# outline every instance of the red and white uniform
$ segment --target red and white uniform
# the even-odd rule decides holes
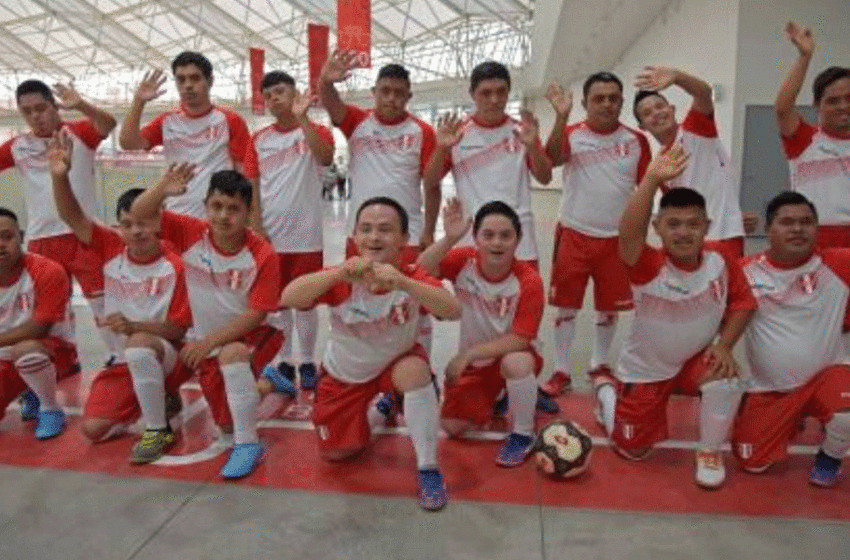
[[[433,129],[427,124],[408,113],[398,121],[390,122],[383,120],[372,110],[366,111],[350,105],[346,107],[346,114],[339,127],[348,140],[350,155],[348,178],[351,188],[351,202],[347,230],[349,236],[353,230],[356,212],[364,201],[375,196],[387,196],[397,201],[408,212],[410,245],[418,245],[424,226],[423,204],[421,184],[424,167],[430,159],[436,143]]]
[[[234,165],[243,163],[246,147],[250,140],[250,134],[244,120],[235,111],[215,106],[203,114],[191,115],[184,110],[169,111],[161,114],[141,129],[141,134],[148,142],[151,148],[162,145],[166,160],[169,164],[187,162],[196,164],[195,175],[189,183],[186,193],[179,197],[168,198],[166,208],[177,213],[186,214],[200,218],[205,216],[204,202],[209,186],[211,176],[217,171],[234,169]]]
[[[517,260],[534,261],[538,259],[535,229],[531,205],[530,189],[531,183],[530,175],[531,159],[515,131],[520,122],[506,115],[503,122],[494,126],[484,124],[472,117],[466,120],[461,127],[462,136],[458,143],[453,146],[442,172],[452,171],[455,187],[467,213],[472,216],[487,202],[498,200],[507,204],[518,213],[522,229],[522,237],[516,252]],[[471,234],[467,235],[459,244],[469,246],[473,245]]]
[[[694,190],[705,196],[707,215],[711,221],[707,236],[708,240],[725,240],[744,236],[743,220],[739,202],[740,188],[733,176],[727,151],[720,141],[713,115],[706,115],[692,108],[680,126],[675,141],[681,144],[690,156],[687,167],[680,175],[667,183],[665,188],[686,187]]]

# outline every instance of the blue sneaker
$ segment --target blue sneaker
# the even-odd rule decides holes
[[[538,388],[536,407],[537,410],[545,413],[554,415],[560,412],[559,406],[555,400]]]
[[[251,473],[264,457],[265,447],[262,443],[247,443],[234,445],[229,458],[223,467],[220,473],[224,478],[231,479],[243,478]]]
[[[35,431],[35,437],[40,440],[49,439],[57,436],[62,433],[66,425],[64,413],[60,410],[52,411],[40,411],[38,414],[38,422]]]
[[[387,421],[391,421],[395,419],[396,411],[396,401],[394,395],[387,393],[383,393],[380,398],[375,404],[375,408],[383,415],[387,418]]]
[[[438,469],[427,469],[418,471],[419,499],[419,505],[427,511],[437,511],[443,508],[447,504],[448,498],[445,486],[440,473]]]
[[[508,407],[508,397],[506,392],[503,392],[502,396],[494,403],[492,414],[495,416],[503,416],[507,413]]]
[[[280,367],[271,364],[267,365],[262,372],[262,376],[270,382],[276,392],[283,394],[291,398],[296,398],[297,389],[294,384],[282,371],[282,366],[287,364],[281,363]],[[287,366],[293,369],[294,374],[293,366]]]
[[[27,389],[19,396],[21,419],[25,421],[32,421],[38,419],[40,408],[40,402],[38,398],[32,390]]]
[[[821,449],[815,457],[815,462],[809,473],[809,482],[813,485],[825,488],[830,488],[836,486],[840,481],[842,477],[840,468],[841,460],[828,456]]]
[[[300,385],[302,390],[311,391],[315,390],[317,379],[317,372],[315,364],[311,363],[304,363],[299,366],[298,370],[300,379]]]
[[[496,464],[503,467],[516,467],[521,465],[527,458],[531,450],[533,442],[533,437],[516,433],[511,433],[505,441],[496,458]]]

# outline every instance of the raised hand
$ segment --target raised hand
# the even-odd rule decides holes
[[[685,151],[681,144],[676,143],[667,151],[656,156],[652,161],[645,174],[649,175],[659,182],[666,182],[676,177],[683,172],[687,165],[689,156]]]
[[[646,66],[636,77],[634,83],[635,88],[640,90],[655,91],[660,91],[667,88],[674,83],[676,75],[676,71],[671,68],[655,66]]]
[[[444,206],[442,214],[443,218],[443,224],[446,237],[451,239],[458,240],[462,238],[470,228],[472,221],[471,217],[464,217],[464,211],[460,199],[456,197],[452,197],[447,200]]]
[[[436,131],[436,140],[438,145],[445,147],[451,147],[458,143],[462,136],[461,128],[463,120],[457,113],[448,113],[439,118]]]
[[[801,26],[791,20],[786,24],[785,33],[788,38],[798,49],[801,55],[808,56],[812,55],[815,45],[813,34],[810,28]]]
[[[345,80],[350,76],[351,70],[358,67],[358,52],[351,50],[335,50],[327,59],[321,71],[320,79],[327,82],[340,82]]]
[[[155,70],[146,72],[136,89],[135,98],[145,103],[157,98],[164,94],[166,90],[162,87],[168,78],[160,68]]]
[[[73,147],[72,140],[63,129],[54,133],[47,143],[47,152],[48,162],[51,174],[60,175],[67,173],[71,167],[71,159]]]
[[[538,141],[539,135],[539,124],[537,118],[529,111],[524,109],[520,111],[520,121],[514,130],[514,132],[521,142],[527,147],[531,147]]]
[[[568,118],[572,108],[573,100],[572,91],[567,89],[566,93],[562,87],[552,82],[547,88],[546,97],[549,101],[558,116],[564,119]]]
[[[176,196],[184,194],[187,189],[188,183],[194,176],[196,166],[194,164],[185,162],[177,164],[175,163],[170,165],[160,180],[159,186],[167,196]]]
[[[307,120],[307,114],[310,107],[318,102],[318,97],[310,92],[303,94],[296,92],[293,102],[292,111],[297,120],[302,122]]]
[[[60,83],[55,83],[53,89],[58,107],[62,109],[69,110],[77,109],[82,105],[83,101],[80,95],[74,88],[72,82],[67,85]]]

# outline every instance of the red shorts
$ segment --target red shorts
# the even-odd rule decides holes
[[[46,347],[56,369],[58,379],[63,379],[78,371],[77,362],[77,355],[75,346],[61,339],[50,336],[37,340]],[[0,417],[1,419],[7,406],[28,387],[18,373],[13,362],[6,360],[0,360]]]
[[[479,426],[485,425],[492,417],[493,406],[497,397],[505,386],[505,380],[501,373],[501,358],[483,367],[467,367],[454,383],[447,384],[444,390],[444,401],[441,412],[441,418],[465,420]],[[539,375],[543,365],[543,359],[537,352],[531,351],[534,358],[534,375]]]
[[[418,245],[406,245],[401,250],[400,255],[401,265],[404,266],[415,263],[420,253],[420,249]],[[355,246],[353,238],[349,236],[346,238],[345,253],[345,257],[346,259],[359,254],[356,246]]]
[[[60,264],[68,274],[78,281],[86,298],[102,296],[104,291],[103,264],[101,257],[92,249],[80,243],[73,233],[59,235],[31,240],[28,244],[27,250],[49,258]]]
[[[316,251],[314,252],[297,253],[291,252],[281,253],[277,253],[280,268],[281,278],[281,287],[284,288],[293,280],[303,275],[321,270],[323,267],[323,251]]]
[[[99,372],[93,379],[83,413],[84,418],[93,418],[104,419],[117,423],[129,424],[136,421],[142,415],[136,395],[130,371],[126,364],[117,364]],[[184,368],[180,372],[175,368],[165,379],[165,390],[167,394],[177,394],[181,384],[187,380],[191,372]]]
[[[850,411],[850,367],[843,365],[832,365],[819,372],[804,385],[787,392],[750,392],[743,397],[735,423],[732,438],[732,451],[742,466],[749,469],[760,469],[786,457],[789,442],[799,431],[801,419],[812,416],[823,423],[828,422],[837,411]]]
[[[817,229],[817,243],[819,247],[824,248],[834,247],[845,248],[850,247],[850,225],[819,225]]]
[[[633,308],[632,293],[625,266],[618,256],[618,237],[600,238],[588,236],[572,229],[564,227],[559,224],[556,229],[554,255],[550,286],[549,303],[557,307],[581,309],[588,280],[592,276],[594,284],[594,301],[596,310],[608,312],[629,310]]]
[[[417,344],[408,351],[400,355],[383,370],[379,376],[365,383],[351,383],[336,379],[321,368],[315,395],[313,420],[319,440],[319,447],[321,451],[342,450],[356,450],[364,448],[369,443],[370,429],[367,418],[367,410],[372,399],[379,393],[396,393],[392,378],[392,371],[398,362],[406,357],[417,356],[429,365],[429,358],[423,347]]]
[[[227,402],[223,378],[217,357],[210,357],[201,361],[194,371],[180,361],[174,371],[175,380],[181,383],[197,372],[203,394],[210,408],[214,420],[219,427],[228,427],[232,425],[232,420]],[[276,355],[283,341],[283,333],[279,330],[267,325],[263,325],[244,336],[241,341],[251,350],[251,369],[255,378],[259,377],[263,369]]]
[[[730,258],[737,261],[744,257],[744,237],[735,237],[721,240],[713,240],[710,242]]]
[[[617,382],[617,397],[614,427],[612,439],[616,446],[627,451],[645,449],[660,441],[668,438],[667,415],[668,398],[673,394],[696,396],[700,395],[700,386],[706,374],[706,366],[703,360],[703,352],[699,352],[684,363],[677,375],[667,380],[647,383],[631,383]]]

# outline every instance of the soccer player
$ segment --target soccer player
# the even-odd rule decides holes
[[[5,208],[0,208],[0,418],[12,400],[28,387],[40,401],[35,437],[39,439],[48,439],[59,435],[65,427],[65,417],[56,400],[57,373],[67,373],[76,363],[76,351],[72,342],[73,328],[69,306],[71,289],[69,278],[59,264],[43,256],[22,250],[21,232],[16,214]]]
[[[105,284],[105,324],[117,334],[122,347],[114,363],[97,375],[92,382],[83,415],[82,431],[91,441],[103,441],[123,433],[128,425],[141,417],[145,426],[141,439],[132,448],[130,461],[134,463],[147,463],[157,460],[174,444],[175,437],[166,420],[166,398],[165,377],[174,371],[177,361],[177,349],[191,321],[182,262],[177,255],[164,249],[158,235],[160,215],[142,220],[129,211],[133,202],[144,189],[130,189],[118,198],[116,212],[118,231],[94,221],[84,213],[70,186],[72,146],[65,136],[56,134],[49,147],[49,159],[57,211],[61,219],[70,227],[81,243],[96,253],[101,259]],[[172,383],[172,399],[177,399],[178,384]],[[167,173],[163,181],[173,180],[173,170]]]
[[[799,56],[781,85],[775,101],[775,109],[784,151],[789,162],[791,189],[805,195],[819,211],[817,242],[821,247],[850,247],[850,198],[846,195],[850,189],[850,90],[850,68],[832,66],[818,74],[813,82],[813,98],[818,117],[817,126],[805,122],[795,108],[795,102],[803,83],[815,46],[814,38],[810,29],[789,21],[785,29],[787,37],[798,48]]]
[[[403,206],[386,196],[365,200],[357,211],[353,235],[358,255],[348,258],[343,264],[299,277],[286,286],[280,303],[287,307],[305,309],[321,303],[329,304],[331,331],[322,362],[314,405],[314,418],[321,456],[326,460],[337,461],[348,459],[363,451],[369,442],[370,432],[367,416],[368,404],[378,392],[402,393],[404,414],[416,455],[420,505],[426,510],[438,510],[446,505],[447,495],[437,461],[438,406],[436,389],[426,352],[416,341],[419,316],[425,311],[440,319],[458,319],[461,313],[460,302],[420,267],[402,264],[401,252],[408,242],[408,220]]]
[[[180,352],[178,366],[199,374],[202,390],[217,424],[225,433],[232,429],[234,447],[220,474],[226,478],[240,478],[250,474],[263,457],[264,447],[259,441],[256,420],[259,395],[254,378],[276,354],[282,341],[281,332],[264,323],[267,313],[277,310],[280,291],[280,270],[273,247],[249,228],[252,188],[251,183],[236,170],[223,170],[212,173],[205,203],[207,220],[166,212],[162,213],[161,236],[175,246],[183,259],[193,326],[186,335],[187,342]],[[174,171],[172,180],[161,181],[135,199],[130,212],[140,219],[156,217],[166,197],[183,195],[191,175],[184,163]]]
[[[767,205],[766,225],[769,243],[766,252],[748,257],[743,269],[758,302],[758,308],[744,335],[752,376],[752,385],[743,399],[733,433],[733,451],[746,471],[759,474],[786,456],[788,443],[797,434],[802,419],[813,416],[823,424],[824,437],[808,479],[815,486],[830,487],[838,484],[840,461],[850,449],[850,368],[846,363],[845,342],[841,334],[846,321],[850,296],[850,249],[817,247],[818,215],[814,205],[800,192],[783,192]]]
[[[164,84],[167,78],[161,70],[147,72],[137,87],[131,106],[122,125],[119,138],[120,147],[127,150],[148,150],[161,145],[168,163],[195,163],[195,174],[184,195],[168,200],[167,210],[200,218],[205,218],[205,199],[211,176],[218,170],[241,169],[250,134],[244,120],[236,112],[214,105],[210,97],[210,90],[213,83],[213,69],[209,60],[200,53],[187,51],[179,54],[172,60],[172,70],[179,94],[180,108],[162,113],[142,128],[140,122],[145,105],[165,93]]]
[[[588,374],[597,389],[606,386],[611,374],[608,356],[615,332],[619,312],[632,309],[632,297],[625,269],[617,254],[618,222],[632,192],[641,179],[651,156],[648,142],[643,134],[623,125],[619,120],[623,102],[623,88],[619,77],[607,72],[598,72],[584,81],[582,105],[586,111],[585,121],[568,124],[573,96],[555,84],[548,86],[547,97],[555,110],[556,118],[545,149],[555,166],[562,165],[563,189],[559,219],[556,229],[549,303],[558,308],[554,328],[554,373],[542,390],[553,396],[571,389],[569,357],[575,335],[576,318],[582,306],[588,279],[593,278],[596,315],[594,344]],[[596,393],[597,399],[613,401],[615,395],[606,389]]]
[[[312,123],[306,115],[313,97],[299,94],[292,76],[280,71],[273,71],[264,76],[261,85],[266,104],[277,121],[253,134],[245,158],[245,173],[254,186],[255,216],[255,229],[264,233],[278,254],[282,285],[303,274],[320,270],[323,264],[321,167],[333,164],[334,144],[332,134],[327,128]],[[281,323],[284,339],[277,368],[268,369],[264,374],[281,384],[280,375],[292,382],[295,377],[295,369],[291,362],[293,322],[299,338],[301,363],[298,371],[302,389],[315,389],[316,371],[314,356],[319,316],[315,310],[302,311],[285,309],[276,317]]]
[[[697,191],[705,198],[710,224],[707,239],[726,249],[733,257],[740,258],[744,256],[744,223],[739,201],[740,189],[731,172],[728,153],[719,139],[714,119],[714,110],[711,87],[703,80],[677,69],[652,66],[647,66],[636,78],[635,85],[639,90],[635,97],[633,107],[634,115],[641,129],[650,133],[666,151],[675,142],[681,144],[690,157],[688,167],[663,188],[687,187]],[[693,97],[693,103],[681,124],[676,122],[675,108],[660,92],[673,85],[678,86]]]
[[[619,253],[627,268],[635,299],[635,313],[632,327],[617,363],[616,406],[613,410],[606,402],[597,412],[619,455],[632,460],[643,459],[651,450],[653,444],[667,437],[666,409],[669,396],[674,393],[700,396],[700,447],[696,455],[696,484],[708,488],[720,487],[725,479],[721,446],[727,437],[742,393],[738,379],[738,367],[731,352],[757,305],[738,262],[716,246],[703,244],[709,225],[703,196],[689,188],[673,188],[662,196],[659,213],[651,222],[662,243],[661,250],[648,246],[646,240],[655,194],[659,187],[682,172],[689,162],[682,146],[676,145],[653,161],[623,213],[620,226]]]
[[[507,467],[520,466],[527,457],[533,443],[535,399],[537,391],[536,375],[542,370],[543,361],[536,346],[536,338],[545,305],[543,283],[535,267],[514,257],[522,235],[520,220],[516,212],[500,200],[486,203],[476,213],[472,226],[475,247],[451,248],[463,238],[469,228],[469,219],[464,220],[462,205],[458,199],[452,199],[444,207],[443,218],[446,236],[422,253],[419,261],[432,275],[451,280],[462,306],[459,351],[447,365],[444,403],[442,409],[442,426],[451,436],[458,436],[473,428],[482,426],[490,419],[494,403],[501,391],[506,389],[513,424],[511,433],[503,445],[496,459],[497,464]]]

